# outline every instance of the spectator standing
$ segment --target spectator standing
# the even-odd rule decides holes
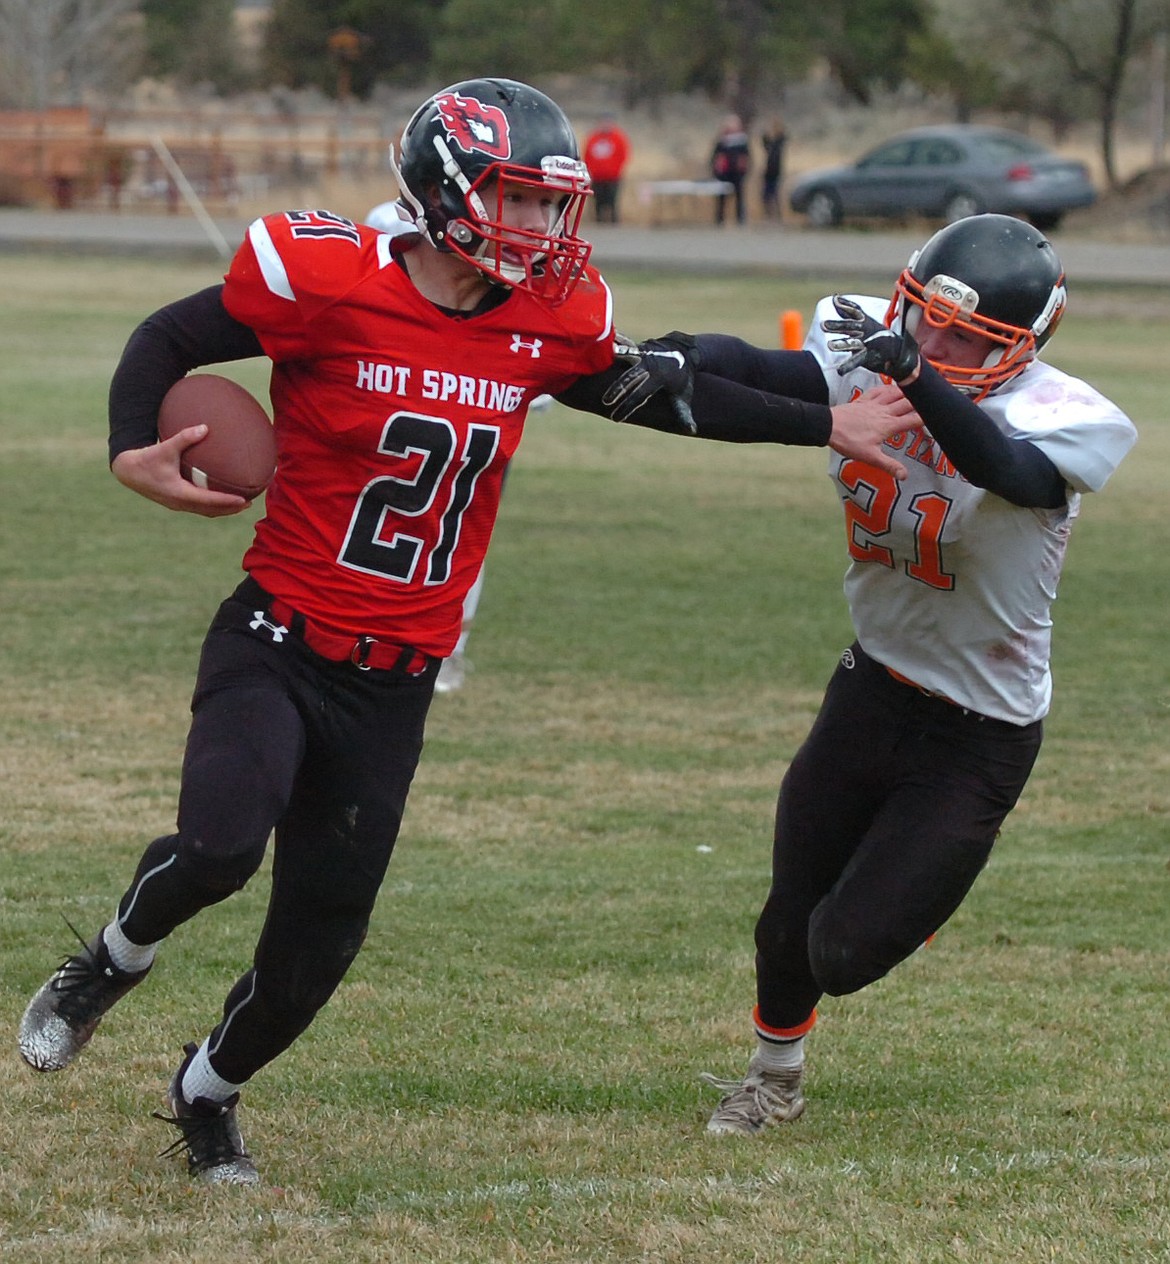
[[[784,151],[787,137],[783,121],[779,116],[774,116],[760,138],[764,153],[764,165],[762,179],[762,200],[765,217],[771,219],[779,219],[781,215],[779,193],[783,172]]]
[[[118,212],[121,208],[122,191],[125,183],[127,166],[126,155],[122,150],[112,150],[108,157],[105,170],[105,183],[108,194],[108,202],[111,210]]]
[[[716,199],[715,223],[721,225],[724,221],[728,196],[734,196],[736,221],[741,225],[746,222],[746,211],[744,185],[751,166],[749,139],[738,114],[730,114],[723,121],[712,152],[710,164],[711,174],[714,179],[732,185],[732,194],[722,193]]]
[[[628,139],[612,114],[604,114],[598,126],[586,139],[583,156],[592,181],[596,221],[614,223],[619,223],[619,195],[622,176],[629,157],[630,147]]]

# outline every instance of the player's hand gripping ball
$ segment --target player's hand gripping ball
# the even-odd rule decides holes
[[[264,492],[276,469],[276,443],[273,427],[262,405],[245,388],[220,375],[197,373],[179,380],[167,393],[160,408],[157,425],[159,436],[163,441],[183,429],[203,423],[209,427],[205,437],[185,450],[181,459],[182,476],[201,488],[238,495],[250,500]]]

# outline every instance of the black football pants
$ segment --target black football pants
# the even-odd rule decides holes
[[[255,605],[236,594],[221,605],[204,642],[192,705],[193,716],[183,765],[176,834],[156,839],[146,850],[132,884],[119,904],[119,921],[132,943],[158,942],[194,914],[243,887],[263,861],[269,835],[275,829],[271,898],[251,968],[232,989],[210,1043],[211,1066],[228,1081],[242,1083],[291,1044],[333,993],[359,949],[392,852],[421,747],[438,659],[417,676],[326,661],[286,634],[277,642],[270,627],[256,623]]]
[[[922,945],[957,909],[985,864],[1004,818],[1016,803],[1035,762],[1042,739],[1042,722],[1019,726],[974,714],[895,679],[854,643],[831,678],[819,715],[781,783],[776,817],[771,890],[755,929],[757,994],[761,1021],[772,1028],[791,1029],[806,1023],[822,994],[841,995],[859,990],[884,975]]]

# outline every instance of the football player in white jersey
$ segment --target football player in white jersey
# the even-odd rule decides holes
[[[819,304],[803,352],[764,351],[722,335],[672,336],[642,348],[684,351],[690,366],[762,389],[835,405],[878,387],[910,400],[925,428],[890,438],[884,447],[905,465],[904,478],[834,453],[829,470],[844,508],[850,562],[844,586],[857,638],[842,654],[813,727],[782,780],[776,817],[771,889],[756,928],[755,1049],[743,1080],[708,1080],[725,1093],[707,1128],[713,1133],[750,1134],[802,1114],[804,1046],[822,996],[850,994],[881,978],[928,940],[959,907],[987,860],[999,828],[1023,789],[1039,749],[1050,698],[1050,610],[1082,493],[1100,490],[1137,438],[1131,420],[1093,388],[1036,359],[1065,310],[1065,277],[1052,245],[1034,227],[1008,216],[979,214],[941,229],[915,254],[897,282],[892,301],[838,295]]]

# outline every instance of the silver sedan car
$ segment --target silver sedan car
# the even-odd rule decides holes
[[[1055,228],[1068,210],[1092,204],[1096,195],[1087,168],[1079,161],[1062,158],[1026,135],[989,126],[955,124],[922,127],[899,134],[870,151],[853,164],[814,171],[799,178],[789,189],[789,205],[816,227],[833,227],[849,217],[927,217],[948,222],[985,211],[1024,216],[1043,232]]]

